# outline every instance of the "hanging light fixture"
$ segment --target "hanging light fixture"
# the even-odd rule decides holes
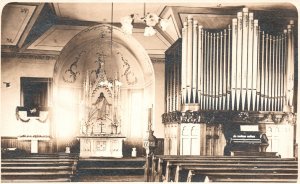
[[[119,79],[119,72],[117,71],[111,70],[115,72],[113,77],[108,77],[106,76],[105,67],[105,59],[102,59],[101,61],[100,59],[99,76],[96,77],[99,79],[97,84],[98,86],[99,87],[108,89],[110,91],[112,100],[111,116],[112,117],[108,118],[111,122],[111,134],[116,134],[120,133],[120,129],[118,132],[116,128],[121,126],[120,113],[119,114],[120,107],[120,103],[121,89],[122,83]],[[110,29],[110,39],[109,37],[110,46],[109,44],[110,50],[110,61],[113,62],[113,15],[114,7],[112,2],[111,7],[111,18],[110,23],[108,29]],[[113,126],[115,130],[114,132],[113,130]]]
[[[112,2],[111,20],[111,49],[110,47],[111,54],[110,52],[111,58],[111,62],[113,59],[113,24],[112,26],[113,22],[113,15],[114,7]],[[123,84],[119,81],[119,77],[118,72],[117,72],[116,76],[112,83],[112,85],[114,88],[118,88]]]
[[[106,75],[105,68],[105,64],[104,60],[103,60],[100,65],[101,65],[99,71],[99,77],[100,79],[98,83],[98,86],[103,87],[107,87],[114,90],[115,88],[119,88],[122,84],[119,80],[117,75],[114,79],[108,79]],[[113,13],[114,9],[113,4],[112,2],[111,9],[111,13],[110,30],[110,34],[111,32],[110,39],[110,54],[111,62],[113,59]]]
[[[141,19],[146,25],[144,32],[144,36],[152,36],[156,34],[156,29],[155,31],[154,27],[159,24],[160,28],[164,31],[165,31],[169,24],[169,20],[160,18],[159,16],[154,13],[149,13],[145,14],[146,10],[146,6],[144,2],[144,17],[139,17],[138,14],[133,14],[121,18],[122,29],[125,34],[132,34],[134,20]]]
[[[133,26],[132,24],[134,19],[134,14],[127,16],[121,18],[121,22],[122,26],[121,28],[125,34],[132,34]]]

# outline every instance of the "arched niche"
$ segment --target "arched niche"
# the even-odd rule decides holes
[[[105,60],[104,69],[108,78],[116,78],[116,75],[122,83],[121,92],[122,99],[120,103],[124,104],[121,114],[123,118],[122,123],[122,132],[125,136],[141,138],[143,136],[147,122],[146,109],[154,103],[154,70],[150,59],[144,48],[130,35],[124,34],[121,29],[113,26],[103,24],[87,28],[79,33],[69,41],[67,45],[63,48],[54,68],[53,120],[55,125],[55,130],[57,138],[70,138],[74,137],[80,133],[80,126],[81,116],[80,105],[83,93],[83,84],[87,71],[97,71],[99,68],[99,60]]]

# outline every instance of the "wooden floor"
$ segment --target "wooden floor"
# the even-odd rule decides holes
[[[79,181],[76,182],[144,182],[144,176],[142,175],[132,175],[130,176],[121,176],[123,177],[117,176],[85,176],[81,177]]]
[[[140,157],[134,158],[128,158],[80,158],[77,167],[77,173],[73,181],[80,182],[144,182],[144,172],[145,158]]]

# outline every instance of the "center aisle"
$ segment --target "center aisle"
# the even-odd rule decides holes
[[[145,158],[141,157],[139,158],[79,158],[76,175],[73,181],[78,182],[144,182],[144,172]]]

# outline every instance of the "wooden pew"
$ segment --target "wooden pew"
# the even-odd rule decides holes
[[[256,160],[261,161],[261,160],[273,162],[277,159],[278,161],[278,158],[269,158],[263,157],[249,156],[251,157],[245,156],[234,157],[226,156],[191,156],[187,155],[183,156],[165,155],[159,155],[152,158],[152,163],[154,163],[154,167],[152,167],[152,180],[150,181],[155,181],[155,178],[157,174],[159,177],[159,181],[162,181],[162,175],[163,167],[166,168],[167,163],[169,160],[169,164],[167,168],[170,166],[170,162],[193,162],[191,163],[197,162],[201,162],[204,160],[209,161],[207,160],[211,160],[214,164],[216,160],[217,159],[226,161],[226,160],[230,161],[237,160],[247,160],[251,161]],[[281,160],[290,161],[295,159],[283,159]],[[168,170],[165,172],[168,173]]]
[[[172,169],[176,168],[175,181],[179,179],[179,174],[180,170],[193,171],[197,175],[203,169],[208,169],[206,170],[209,174],[218,172],[223,173],[222,169],[226,171],[230,171],[229,167],[233,169],[230,170],[236,169],[234,173],[240,170],[244,170],[239,173],[243,174],[245,168],[246,172],[254,171],[257,167],[258,172],[264,170],[272,172],[283,172],[288,173],[290,171],[297,171],[297,161],[292,158],[283,159],[271,157],[259,157],[255,156],[251,157],[245,156],[238,156],[234,157],[226,156],[216,156],[218,157],[210,156],[156,156],[152,158],[153,167],[152,165],[152,173],[151,182],[155,181],[157,174],[158,176],[158,181],[163,181],[163,171],[165,168],[165,180],[170,181],[170,174]],[[286,175],[289,177],[295,177],[295,174],[285,174],[283,173],[284,177]],[[277,169],[277,171],[272,171],[272,168]],[[235,175],[229,172],[228,175]],[[263,178],[261,181],[265,181]],[[215,168],[220,168],[219,170]],[[192,167],[194,168],[187,168]]]
[[[268,179],[271,181],[274,181],[278,179],[285,179],[296,180],[298,171],[297,166],[295,166],[284,168],[276,165],[273,167],[264,167],[262,166],[258,167],[248,166],[247,167],[245,163],[244,167],[236,166],[227,166],[225,165],[221,167],[220,166],[212,167],[208,167],[195,165],[189,166],[183,166],[177,165],[174,180],[175,182],[179,182],[182,178],[187,180],[188,182],[192,180],[192,175],[200,175],[204,177],[209,177],[211,181],[215,180],[220,181],[220,179],[242,179],[249,182],[253,182],[254,180],[263,179],[265,180]],[[181,172],[186,171],[187,175],[183,176]]]
[[[5,158],[1,158],[1,175],[2,181],[7,182],[46,182],[51,181],[53,182],[72,181],[72,177],[76,174],[77,164],[78,160],[78,156],[74,155],[63,155],[57,154],[53,155],[49,154],[47,155],[31,155],[19,157],[11,158],[13,157]]]

